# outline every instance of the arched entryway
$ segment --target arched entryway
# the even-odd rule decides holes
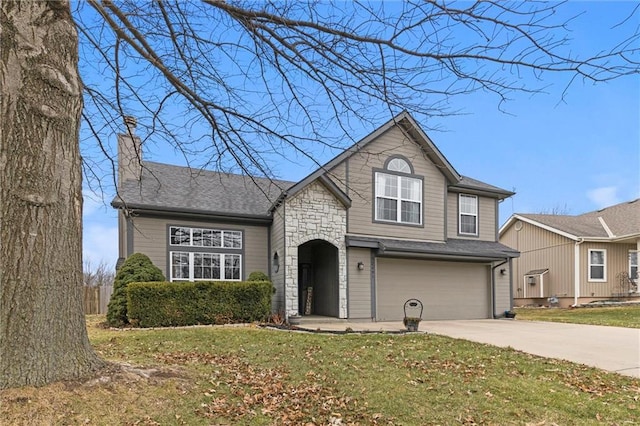
[[[326,241],[317,239],[306,242],[298,247],[298,276],[299,314],[304,315],[315,315],[339,317],[339,281],[338,248]]]

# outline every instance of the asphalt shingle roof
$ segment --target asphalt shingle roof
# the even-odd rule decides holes
[[[640,198],[632,201],[622,203],[596,211],[581,215],[586,218],[602,217],[605,222],[613,234],[617,236],[631,235],[640,233]]]
[[[464,188],[476,189],[481,191],[497,193],[498,194],[509,196],[513,195],[513,192],[500,188],[478,180],[465,176],[461,176],[461,179],[457,184],[453,185]]]
[[[120,186],[119,193],[112,202],[113,207],[122,207],[123,203],[132,208],[150,208],[181,212],[201,212],[250,216],[260,216],[269,217],[269,208],[285,190],[295,182],[267,179],[195,169],[152,162],[144,162],[141,181],[127,180]]]
[[[127,180],[119,184],[119,193],[112,202],[113,207],[121,207],[195,213],[269,217],[269,209],[287,189],[290,194],[299,190],[353,153],[355,149],[348,149],[298,183],[202,170],[153,162],[144,162],[141,181]],[[443,173],[446,169],[454,179],[461,179],[451,186],[460,190],[468,189],[480,191],[501,199],[514,193],[465,176],[459,176],[433,144],[419,131],[419,136],[426,141],[435,153],[436,160],[442,161]],[[406,111],[380,128],[385,129],[403,120],[416,131],[421,130]],[[378,136],[376,131],[354,146],[358,149]]]
[[[640,234],[640,198],[632,201],[622,203],[599,210],[577,215],[526,214],[518,214],[518,216],[524,217],[578,237],[589,238],[607,238],[609,235],[599,219],[602,218],[614,236],[625,236],[629,235]]]

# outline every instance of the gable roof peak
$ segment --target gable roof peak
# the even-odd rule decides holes
[[[308,184],[314,181],[321,175],[325,173],[358,152],[385,132],[396,126],[402,130],[408,136],[417,143],[421,145],[427,156],[439,166],[443,173],[451,183],[457,183],[463,178],[448,161],[422,129],[408,111],[404,110],[364,137],[344,150],[326,163],[322,165],[289,189],[289,196],[294,194]]]

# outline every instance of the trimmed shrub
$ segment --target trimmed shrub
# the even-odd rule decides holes
[[[128,318],[132,325],[142,327],[179,326],[202,324],[217,324],[242,323],[266,320],[271,312],[272,284],[268,281],[236,282],[138,282],[130,284],[127,289],[128,301]]]
[[[121,327],[129,323],[127,312],[127,294],[126,290],[128,285],[133,282],[165,281],[165,278],[161,270],[152,263],[148,256],[140,253],[130,255],[118,270],[115,277],[113,293],[108,304],[107,319],[108,324],[113,327]]]
[[[249,278],[248,276],[247,281],[270,281],[268,275],[260,271],[255,271],[250,273]]]

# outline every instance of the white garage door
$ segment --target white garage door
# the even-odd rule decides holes
[[[404,316],[403,308],[405,301],[411,298],[418,298],[424,305],[423,319],[430,320],[459,319],[479,319],[491,317],[489,268],[486,264],[383,258],[378,258],[376,269],[376,316],[378,320],[401,320]]]

